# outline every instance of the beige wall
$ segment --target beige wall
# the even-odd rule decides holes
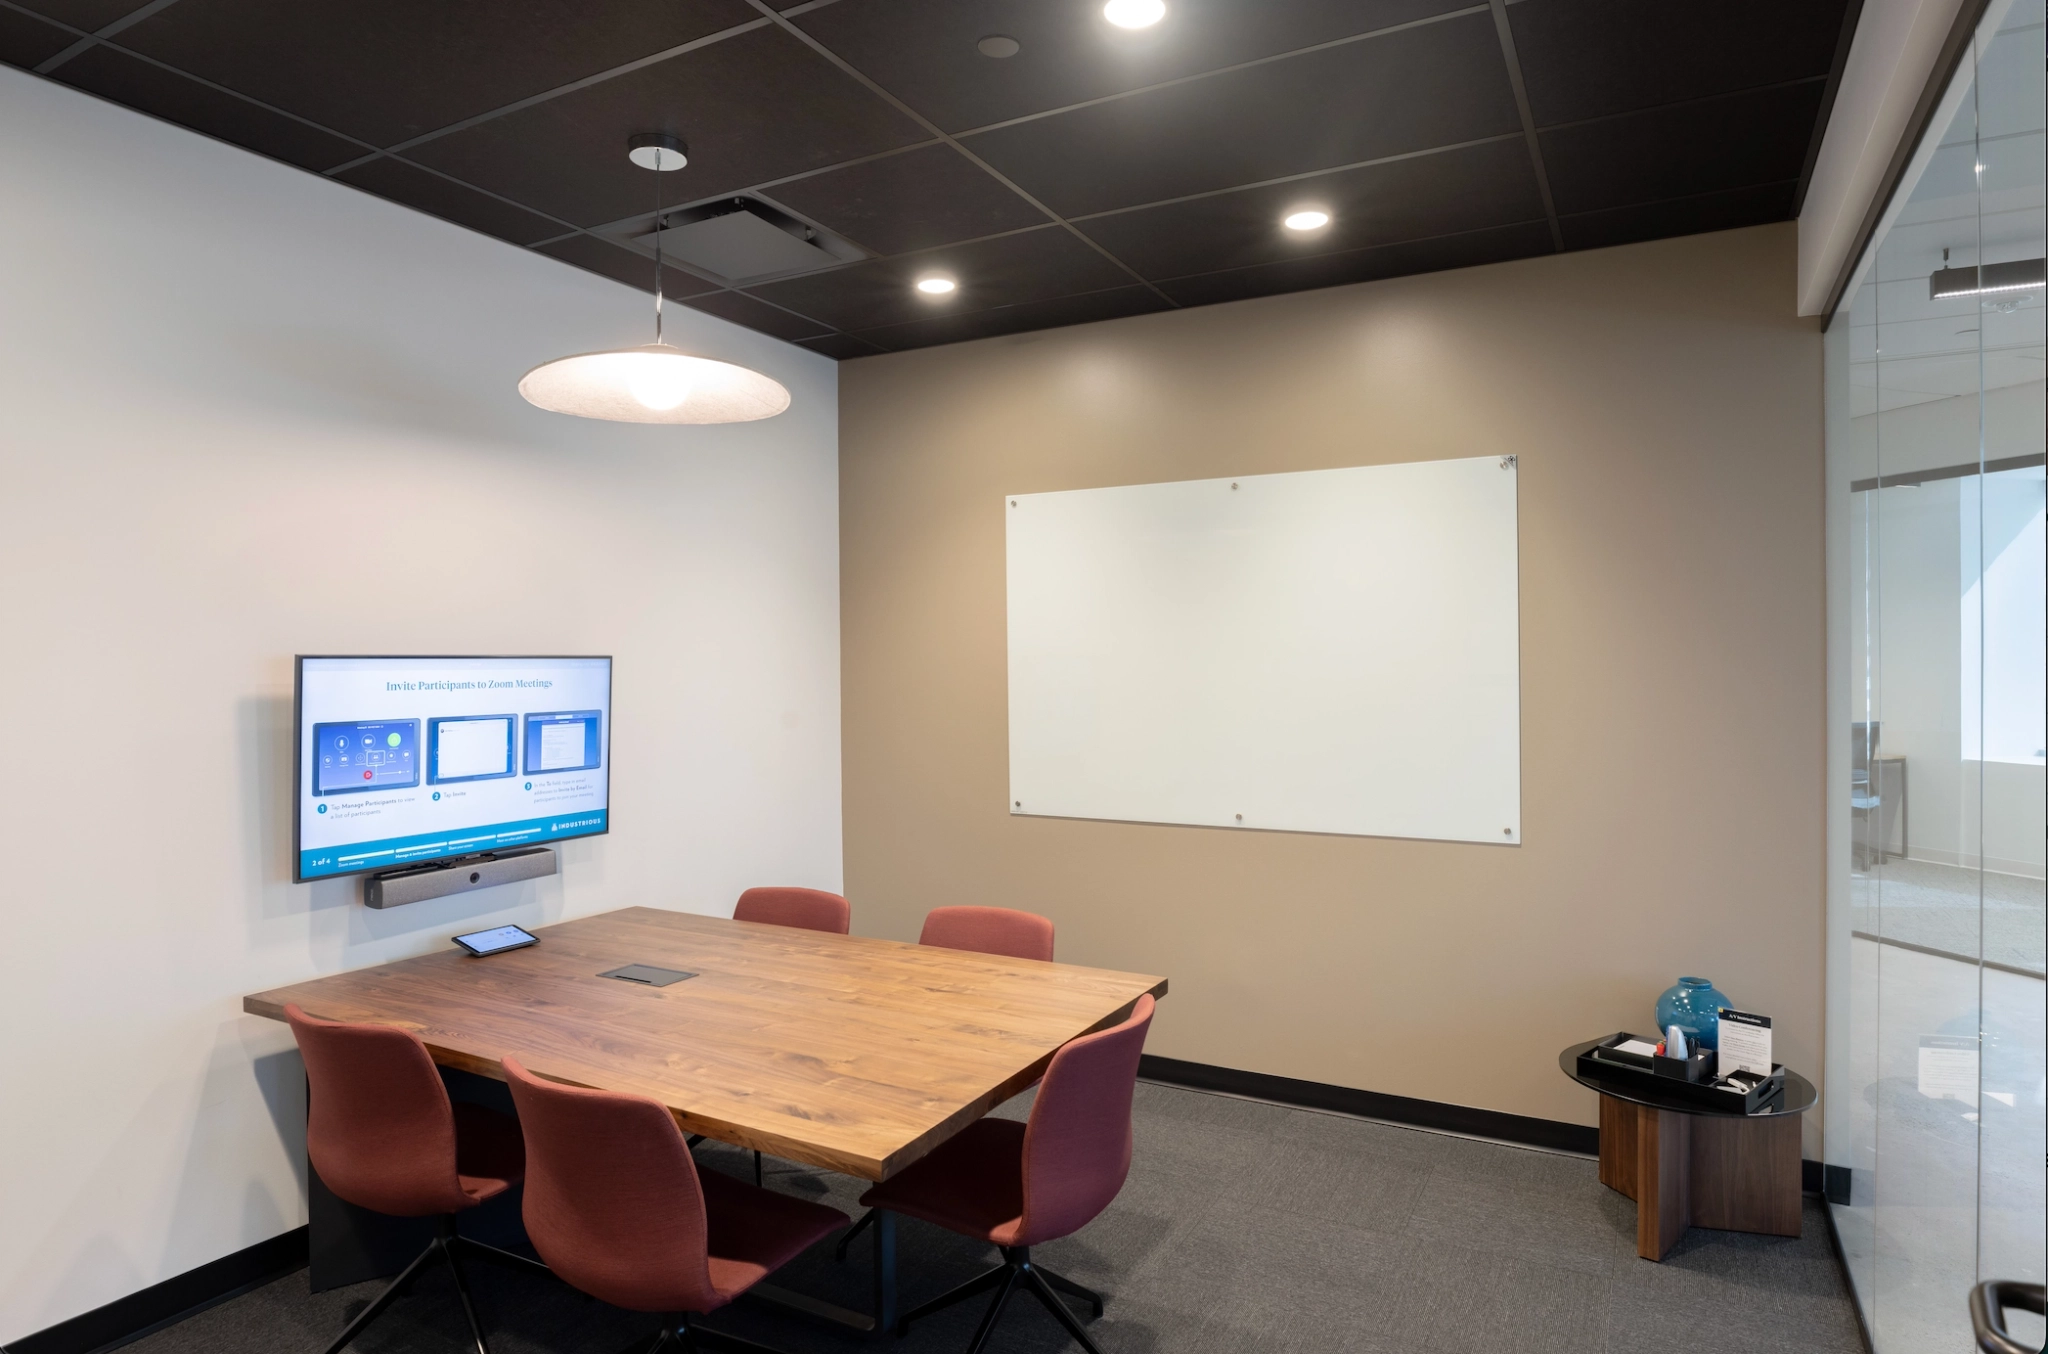
[[[1578,1123],[1595,1122],[1594,1099],[1558,1074],[1561,1046],[1619,1028],[1647,1031],[1654,997],[1680,973],[1706,973],[1740,1004],[1778,1018],[1780,1058],[1818,1078],[1821,1045],[1823,684],[1820,345],[1817,323],[1795,317],[1796,230],[1787,224],[1231,304],[849,362],[840,368],[845,875],[860,932],[913,938],[927,908],[966,901],[1033,909],[1056,920],[1062,960],[1167,974],[1173,983],[1148,1049],[1165,1056]],[[1524,846],[1514,847],[1016,817],[1006,811],[1004,495],[1013,493],[1511,452],[1520,455]]]

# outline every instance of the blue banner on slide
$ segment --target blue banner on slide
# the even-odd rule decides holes
[[[565,816],[547,817],[440,833],[419,834],[301,852],[299,876],[304,879],[390,869],[449,856],[478,854],[568,838],[599,834],[607,831],[607,810],[591,810]]]

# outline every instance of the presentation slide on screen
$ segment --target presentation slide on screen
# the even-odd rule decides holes
[[[608,821],[609,658],[307,658],[300,672],[299,878],[304,879],[397,868],[413,862],[493,851],[604,832]]]

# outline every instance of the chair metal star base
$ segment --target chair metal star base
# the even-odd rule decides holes
[[[666,1354],[670,1351],[681,1351],[685,1354],[696,1354],[700,1351],[730,1351],[734,1354],[783,1354],[769,1346],[700,1325],[686,1313],[671,1326],[664,1327],[650,1343],[633,1347],[636,1354]]]
[[[912,1322],[993,1289],[996,1295],[984,1315],[965,1354],[980,1354],[987,1344],[1008,1301],[1020,1288],[1032,1292],[1088,1354],[1102,1354],[1059,1294],[1064,1293],[1089,1303],[1093,1318],[1103,1315],[1104,1303],[1100,1295],[1032,1262],[1029,1247],[1002,1247],[1003,1264],[906,1313],[897,1323],[896,1334],[904,1336]]]
[[[468,1324],[476,1354],[490,1354],[458,1255],[466,1251],[485,1261],[525,1273],[553,1277],[553,1272],[544,1264],[458,1234],[453,1214],[440,1218],[436,1238],[347,1327],[323,1354],[339,1354],[399,1297],[408,1294],[426,1268],[436,1260],[445,1261],[451,1271]]]

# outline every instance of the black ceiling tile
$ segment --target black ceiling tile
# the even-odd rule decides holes
[[[788,340],[824,336],[831,328],[741,293],[722,291],[692,297],[683,303],[689,307],[779,338]]]
[[[926,140],[928,133],[792,36],[773,27],[761,28],[428,142],[406,153],[410,158],[582,226],[602,224],[651,209],[658,185],[672,204],[706,200],[747,186]],[[626,140],[642,131],[672,131],[690,146],[689,168],[661,176],[664,184],[626,161]]]
[[[567,228],[562,224],[390,157],[381,157],[333,175],[337,179],[377,195],[513,243],[525,245],[562,235]]]
[[[1171,308],[1149,288],[1134,285],[1082,295],[1063,297],[967,313],[939,316],[867,331],[858,336],[893,351],[1067,326],[1154,312]]]
[[[0,62],[30,70],[77,41],[77,35],[64,29],[10,9],[0,9]]]
[[[837,169],[765,190],[769,197],[877,253],[896,254],[1045,223],[1045,215],[950,146],[939,144]]]
[[[1240,0],[1175,0],[1167,20],[1150,30],[1120,30],[1104,21],[1101,0],[841,0],[795,19],[796,23],[904,101],[949,131],[958,131],[1277,54],[1464,7],[1470,0],[1284,0],[1259,4]],[[992,34],[1015,38],[1022,49],[1009,58],[991,59],[977,51],[977,41]]]
[[[123,45],[353,136],[386,146],[760,16],[741,0],[610,0],[597,6],[575,0],[433,0],[293,0],[181,0],[120,34]]]
[[[123,105],[262,154],[309,169],[325,169],[366,153],[359,145],[135,57],[103,43],[91,47],[53,71],[52,78]]]
[[[1071,217],[1512,132],[1521,126],[1492,20],[1479,13],[1090,106],[972,136],[963,144],[1058,211]]]
[[[1527,0],[1509,7],[1510,22],[1532,110],[1539,127],[1828,74],[1833,59],[1847,0],[1724,0],[1711,4],[1645,4],[1638,0]]]
[[[1160,289],[1181,305],[1193,306],[1506,261],[1554,252],[1546,222],[1530,222],[1435,239],[1416,241],[1160,282]]]
[[[1282,261],[1543,218],[1545,212],[1525,140],[1518,135],[1512,139],[1081,221],[1076,225],[1146,277],[1163,278]],[[1300,234],[1283,228],[1281,218],[1291,211],[1311,207],[1331,213],[1330,226]]]
[[[846,330],[863,329],[1107,289],[1131,283],[1129,274],[1059,226],[1050,226],[1029,232],[857,264],[841,269],[750,287],[752,293]],[[959,290],[947,297],[928,297],[914,290],[917,278],[940,273],[956,279]]]
[[[797,345],[816,352],[838,361],[873,355],[882,352],[881,348],[855,336],[844,334],[830,334],[815,338],[797,340]]]
[[[537,251],[649,293],[650,301],[654,277],[653,257],[584,234],[534,246]],[[718,289],[717,285],[671,267],[663,267],[664,295],[672,300]]]
[[[1824,85],[1818,81],[1757,91],[1540,132],[1545,165],[1559,214],[1573,214],[1797,178],[1801,171]]]
[[[92,33],[142,8],[149,0],[14,0],[20,7],[87,33]]]
[[[1792,214],[1796,180],[1674,200],[1644,204],[1559,218],[1566,249],[1581,250],[1787,220]]]

